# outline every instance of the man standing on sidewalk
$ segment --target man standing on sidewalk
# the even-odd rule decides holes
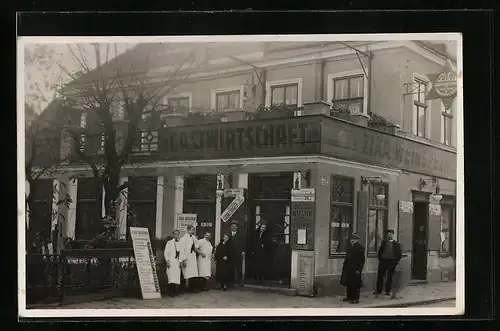
[[[352,304],[359,304],[360,290],[363,285],[362,278],[362,272],[365,261],[364,247],[359,242],[359,235],[352,233],[350,240],[350,244],[347,250],[343,266],[340,283],[341,285],[346,287],[346,298],[342,299]]]
[[[378,252],[378,256],[379,264],[378,269],[376,290],[373,294],[378,295],[382,293],[384,279],[387,275],[385,286],[385,295],[390,295],[391,291],[394,272],[397,265],[402,257],[401,246],[393,237],[394,235],[394,230],[390,229],[387,232],[387,238],[382,242]]]
[[[234,275],[234,283],[240,286],[242,279],[242,260],[245,253],[245,242],[244,234],[240,232],[238,228],[238,224],[236,221],[232,221],[230,225],[230,236],[231,246],[234,251],[234,257],[232,261],[232,275]]]

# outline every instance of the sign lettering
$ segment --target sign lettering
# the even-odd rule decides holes
[[[245,199],[243,195],[241,194],[236,196],[236,197],[221,215],[221,219],[223,222],[227,222],[243,203]]]
[[[130,232],[133,244],[134,253],[143,299],[154,299],[161,298],[161,295],[158,277],[156,267],[156,262],[154,252],[153,252],[148,229],[144,228],[130,227]]]

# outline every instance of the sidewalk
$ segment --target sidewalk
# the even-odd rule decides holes
[[[125,298],[76,304],[59,307],[47,307],[46,309],[150,309],[217,308],[341,308],[345,307],[356,308],[363,307],[367,308],[406,307],[440,302],[449,301],[450,307],[454,307],[455,289],[455,282],[442,282],[444,283],[409,285],[398,294],[399,299],[392,300],[388,297],[382,295],[377,297],[370,293],[362,293],[359,305],[354,305],[340,301],[343,297],[337,296],[311,298],[296,296],[290,296],[272,293],[267,293],[244,291],[236,289],[225,292],[214,290],[196,294],[185,294],[175,298],[166,297],[161,299],[147,300]]]

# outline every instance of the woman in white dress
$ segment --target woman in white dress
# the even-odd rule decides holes
[[[168,281],[169,296],[175,296],[178,294],[179,288],[181,281],[180,257],[180,249],[179,238],[180,234],[179,230],[174,230],[173,233],[174,238],[168,241],[165,247],[165,251],[164,252],[167,269],[166,270]]]
[[[188,287],[189,291],[193,292],[197,292],[196,279],[198,276],[197,255],[198,247],[198,241],[194,235],[194,226],[189,225],[186,229],[186,234],[181,238],[179,242],[180,246],[180,257],[182,273],[187,282]]]
[[[211,276],[212,270],[211,266],[213,247],[210,241],[211,233],[207,232],[204,236],[204,238],[198,241],[198,256],[197,261],[199,277],[201,277],[202,284],[200,286],[202,290],[207,290],[207,283]]]

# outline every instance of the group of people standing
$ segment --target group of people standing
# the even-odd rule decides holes
[[[347,250],[340,281],[341,285],[346,287],[346,297],[342,300],[353,304],[359,303],[360,295],[360,289],[363,287],[362,272],[365,262],[365,252],[364,248],[359,242],[359,236],[356,234],[352,234],[350,240],[350,245]],[[382,294],[385,279],[384,295],[390,296],[391,294],[393,277],[396,267],[402,256],[401,246],[394,238],[394,231],[390,228],[387,232],[387,236],[382,242],[378,251],[378,267],[376,289],[373,294],[378,295]]]
[[[195,234],[195,229],[193,225],[186,228],[186,233],[181,239],[179,230],[174,230],[172,239],[167,242],[164,253],[165,257],[169,291],[169,296],[176,296],[182,291],[186,289],[190,292],[200,292],[208,289],[207,284],[212,275],[212,255],[214,248],[211,242],[211,233],[207,232],[202,239],[198,240]],[[228,284],[236,284],[241,285],[242,275],[242,259],[245,254],[244,249],[244,236],[239,233],[237,223],[233,222],[230,227],[231,231],[223,235],[221,241],[215,248],[216,274],[216,280],[219,284],[221,290],[226,291]]]

